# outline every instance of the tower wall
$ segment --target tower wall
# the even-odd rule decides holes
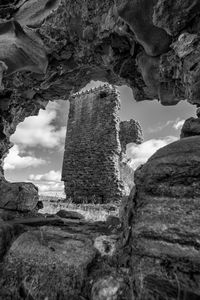
[[[120,179],[119,167],[119,163],[121,148],[119,140],[119,116],[120,102],[118,92],[112,86],[107,85],[82,94],[74,95],[70,100],[70,107],[67,130],[62,175],[62,179],[65,184],[65,191],[67,199],[71,198],[73,202],[80,203],[88,203],[92,202],[103,203],[117,201],[121,199],[123,189],[123,185]]]

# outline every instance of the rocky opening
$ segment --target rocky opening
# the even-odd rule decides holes
[[[20,121],[32,114],[36,114],[41,107],[45,107],[49,99],[67,99],[71,93],[77,92],[92,79],[97,79],[114,84],[127,84],[132,88],[136,101],[157,98],[164,105],[174,105],[185,98],[191,103],[199,106],[199,0],[177,1],[170,0],[116,1],[37,1],[26,1],[10,1],[5,5],[0,5],[1,24],[0,29],[1,48],[0,53],[0,72],[1,90],[0,107],[1,111],[0,122],[0,152],[2,161],[10,146],[9,138]],[[4,299],[22,299],[31,294],[32,299],[44,299],[49,292],[49,285],[55,288],[53,297],[81,299],[98,299],[108,283],[107,294],[119,298],[153,299],[196,299],[200,298],[199,273],[199,145],[199,136],[185,138],[159,150],[147,163],[136,171],[136,190],[131,193],[125,217],[127,226],[123,233],[120,261],[100,259],[101,267],[109,261],[107,269],[89,267],[98,265],[92,234],[94,228],[90,228],[91,237],[72,235],[63,231],[63,221],[54,217],[48,222],[62,223],[61,229],[53,227],[38,229],[43,224],[47,225],[47,220],[37,220],[41,225],[26,221],[1,222],[0,248],[3,261],[0,283]],[[6,182],[1,168],[1,186],[6,187],[10,184]],[[72,249],[70,258],[73,263],[69,265],[68,257],[64,249]],[[27,198],[26,187],[18,190]],[[30,224],[36,226],[36,230],[30,230]],[[62,257],[63,265],[56,259]],[[17,235],[21,236],[13,242]],[[63,282],[61,274],[65,274]],[[42,283],[38,290],[38,282]]]

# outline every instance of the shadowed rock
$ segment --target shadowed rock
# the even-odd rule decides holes
[[[169,47],[171,40],[170,36],[161,28],[157,27],[153,24],[153,8],[156,3],[156,0],[140,0],[142,1],[132,0],[133,1],[128,0],[126,4],[119,8],[119,14],[122,19],[128,24],[135,34],[137,40],[144,48],[146,53],[151,56],[157,56],[167,51]]]
[[[9,75],[15,72],[24,70],[33,72],[38,73],[45,73],[48,63],[46,54],[44,50],[44,46],[41,39],[34,32],[27,28],[23,29],[20,24],[16,21],[9,21],[0,24],[0,60],[4,63],[7,68],[6,75]]]
[[[192,118],[187,119],[183,125],[182,130],[181,128],[181,133],[180,138],[184,138],[194,136],[199,136],[200,134],[200,118],[196,118],[190,117]]]
[[[0,262],[2,261],[3,257],[13,241],[16,236],[23,232],[23,227],[19,225],[14,225],[4,222],[1,219],[0,221]]]
[[[59,211],[55,214],[62,218],[73,219],[84,219],[84,216],[81,214],[75,211],[59,210],[61,211]]]
[[[175,36],[182,30],[186,27],[187,23],[192,21],[199,13],[200,7],[200,2],[197,0],[181,0],[177,1],[171,0],[159,0],[154,3],[156,4],[154,9],[153,24],[161,28],[165,29],[168,34]],[[173,10],[173,14],[171,13]]]
[[[142,75],[144,81],[146,85],[146,92],[149,96],[153,98],[158,96],[159,86],[160,86],[159,77],[159,58],[155,58],[150,56],[143,52],[137,56],[137,62],[138,68],[139,68]]]
[[[22,26],[26,25],[30,27],[36,27],[40,26],[43,21],[50,15],[53,10],[57,9],[61,1],[62,0],[42,0],[44,1],[36,0],[30,0],[32,1],[28,1],[22,2],[22,5],[19,5],[19,8],[17,12],[14,16],[15,20],[17,20]]]
[[[4,89],[4,85],[2,83],[3,78],[4,74],[7,70],[8,68],[6,64],[2,61],[0,61],[0,90],[3,90]]]

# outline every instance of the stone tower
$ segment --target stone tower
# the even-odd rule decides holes
[[[121,149],[119,138],[120,121],[119,117],[120,101],[118,93],[114,87],[107,84],[98,88],[75,95],[70,98],[70,108],[67,129],[62,175],[62,181],[64,181],[65,187],[66,198],[78,203],[87,203],[94,202],[103,203],[116,201],[120,200],[123,194],[123,184],[120,179],[119,164]]]

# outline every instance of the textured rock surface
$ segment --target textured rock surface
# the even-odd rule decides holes
[[[10,246],[15,237],[21,233],[23,229],[22,228],[20,225],[14,225],[4,222],[1,219],[0,222],[0,262],[2,261],[3,257]]]
[[[144,48],[146,53],[151,56],[157,56],[166,52],[169,48],[171,40],[170,36],[166,32],[166,31],[161,28],[157,27],[153,24],[153,20],[152,15],[153,17],[154,6],[157,2],[154,0],[143,0],[139,1],[135,0],[128,0],[125,5],[119,8],[119,16],[128,23],[130,27],[133,31],[135,35],[136,39]]]
[[[127,274],[121,270],[116,270],[115,264],[113,259],[117,240],[119,236],[119,231],[114,235],[106,222],[88,222],[79,220],[61,219],[57,218],[57,223],[53,223],[53,217],[49,218],[43,217],[43,221],[49,226],[43,226],[38,218],[26,219],[20,219],[8,222],[8,226],[12,228],[23,225],[26,232],[21,234],[12,244],[0,267],[0,298],[6,300],[10,299],[21,300],[26,298],[42,300],[46,297],[51,300],[58,299],[62,300],[67,299],[73,300],[96,299],[122,299],[130,300],[130,294]],[[92,298],[95,295],[104,296],[104,298]],[[109,247],[110,245],[112,251],[103,251]],[[113,298],[105,298],[112,295]],[[116,298],[116,295],[120,296],[122,298]],[[104,287],[107,289],[105,294]]]
[[[181,133],[180,138],[183,138],[193,136],[200,135],[200,110],[198,107],[196,112],[197,118],[190,117],[192,118],[190,118],[185,121],[181,130]]]
[[[187,119],[183,125],[182,129],[181,130],[181,136],[179,137],[183,138],[193,136],[200,135],[200,118],[196,118],[192,117],[188,119]]]
[[[38,192],[38,188],[36,187],[31,183],[10,183],[4,180],[1,180],[0,183],[0,208],[2,209],[18,211],[25,212],[32,211],[37,208],[37,204],[39,200]]]
[[[65,232],[58,228],[48,227],[41,227],[40,230],[36,230],[22,234],[12,245],[6,258],[6,265],[4,279],[7,279],[8,287],[10,281],[12,286],[16,288],[16,298],[20,277],[21,279],[21,288],[26,294],[26,292],[35,299],[43,299],[46,297],[51,300],[61,297],[64,299],[77,296],[77,300],[87,272],[87,266],[94,259],[95,251],[90,240],[83,236],[79,235],[74,236]],[[1,289],[2,295],[7,292]],[[19,273],[21,274],[19,279]]]
[[[200,137],[189,137],[173,143],[157,151],[142,167],[138,168],[135,175],[136,191],[132,198],[133,205],[131,211],[132,216],[129,219],[129,227],[127,227],[126,238],[130,247],[131,255],[132,275],[135,286],[135,291],[136,299],[179,299],[198,299],[200,295],[199,249],[200,249],[199,241],[200,235],[199,227],[200,173],[199,162],[200,164]]]

